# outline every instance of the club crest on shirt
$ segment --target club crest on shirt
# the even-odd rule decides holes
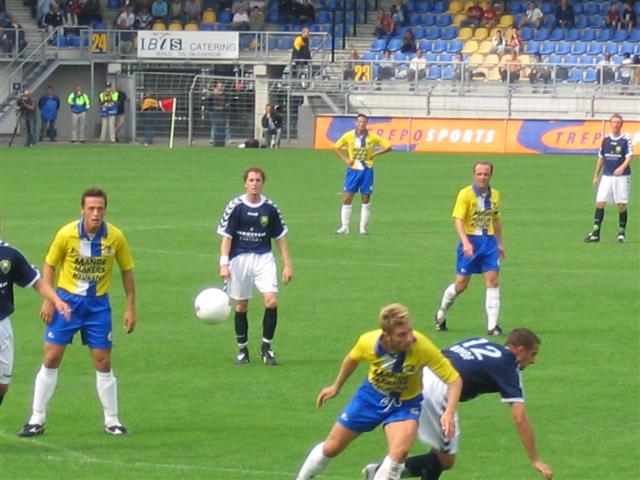
[[[112,256],[113,254],[113,249],[112,247],[107,245],[102,247],[102,255],[100,256]]]
[[[3,259],[1,260],[0,261],[0,271],[1,271],[5,274],[7,274],[11,269],[11,261],[8,259]]]
[[[615,150],[616,154],[620,154],[622,151],[622,147],[621,145],[617,145],[615,148]]]
[[[262,216],[260,216],[260,223],[262,227],[266,227],[268,225],[269,221],[269,220],[268,216],[264,215]]]

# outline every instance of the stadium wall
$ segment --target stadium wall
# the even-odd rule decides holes
[[[395,151],[532,154],[540,153],[563,154],[595,154],[607,129],[607,120],[508,120],[415,118],[399,117],[369,117],[369,129],[389,141]],[[318,149],[331,149],[336,141],[347,131],[354,128],[354,116],[317,116],[315,124],[314,147]],[[633,138],[635,144],[640,144],[640,121],[626,121],[622,130]]]

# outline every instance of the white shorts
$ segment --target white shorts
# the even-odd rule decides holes
[[[0,321],[0,384],[6,385],[10,384],[14,361],[14,340],[11,321],[8,317]]]
[[[278,288],[276,262],[273,253],[270,252],[265,254],[241,254],[231,260],[229,266],[230,274],[230,278],[227,284],[227,292],[230,298],[237,300],[246,300],[251,298],[254,285],[261,294],[268,293],[278,293]]]
[[[448,386],[428,368],[423,368],[423,397],[422,408],[419,420],[418,436],[422,442],[429,445],[435,449],[447,454],[452,455],[456,454],[458,450],[460,431],[458,415],[456,411],[455,418],[455,433],[452,439],[447,439],[443,433],[440,423],[440,419],[446,408],[447,398]]]
[[[613,176],[603,175],[600,180],[596,197],[596,202],[604,202],[610,204],[628,204],[630,195],[631,179],[630,175]]]

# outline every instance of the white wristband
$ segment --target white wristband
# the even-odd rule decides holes
[[[220,267],[229,265],[229,256],[227,255],[222,255],[224,256],[220,256],[219,263],[219,265]]]

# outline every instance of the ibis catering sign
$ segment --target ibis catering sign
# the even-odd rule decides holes
[[[175,59],[237,59],[239,55],[239,32],[214,32],[192,31],[152,31],[139,31],[137,41],[137,54],[138,58]]]

